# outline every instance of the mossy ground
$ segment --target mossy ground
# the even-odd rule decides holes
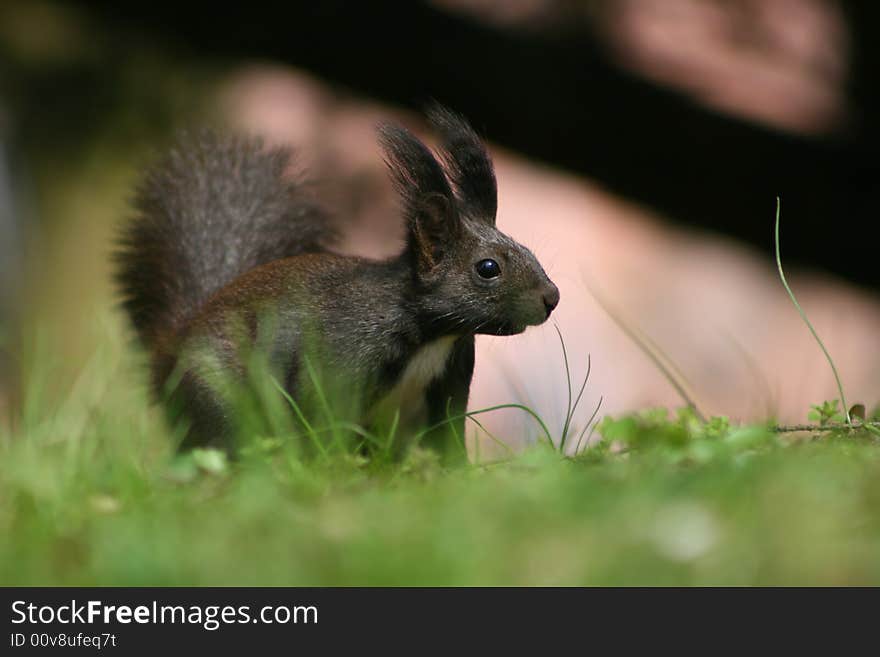
[[[120,341],[111,337],[85,365],[72,386],[52,389],[54,365],[49,358],[29,359],[26,391],[15,424],[0,437],[0,585],[507,585],[880,584],[880,442],[869,434],[843,432],[785,438],[763,427],[731,427],[721,418],[702,424],[688,411],[675,416],[659,410],[603,421],[589,448],[574,458],[563,457],[548,444],[535,445],[508,461],[444,470],[429,453],[415,450],[402,462],[365,458],[341,449],[319,457],[301,457],[289,435],[255,438],[242,458],[228,462],[216,451],[174,455],[171,435],[139,384],[137,361]]]

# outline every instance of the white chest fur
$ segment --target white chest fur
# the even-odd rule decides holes
[[[419,349],[409,361],[404,370],[397,385],[406,388],[414,388],[422,390],[430,383],[444,372],[455,340],[455,336],[445,336],[425,345]]]
[[[424,345],[411,357],[394,387],[377,406],[376,413],[391,417],[399,411],[401,420],[413,421],[422,420],[426,390],[430,383],[442,375],[447,366],[456,336],[444,336]]]

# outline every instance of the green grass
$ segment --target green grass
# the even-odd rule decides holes
[[[293,585],[734,584],[880,584],[880,442],[870,434],[842,430],[800,439],[784,438],[763,427],[730,427],[722,417],[703,423],[689,410],[668,418],[664,410],[602,421],[588,448],[569,459],[544,442],[506,461],[445,471],[430,454],[415,450],[404,462],[369,461],[341,450],[303,460],[284,435],[255,438],[243,458],[230,464],[214,451],[174,457],[171,436],[138,383],[142,378],[135,357],[119,342],[117,326],[107,325],[102,347],[83,367],[70,389],[54,390],[50,342],[26,362],[28,384],[15,427],[0,434],[0,585]]]

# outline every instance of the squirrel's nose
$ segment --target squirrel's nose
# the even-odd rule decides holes
[[[560,296],[558,288],[553,284],[551,282],[549,288],[543,293],[543,301],[548,318],[559,302]]]

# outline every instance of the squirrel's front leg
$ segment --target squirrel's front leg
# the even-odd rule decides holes
[[[438,452],[445,463],[450,464],[467,463],[467,451],[465,445],[465,421],[469,392],[474,366],[474,336],[463,336],[455,343],[446,368],[441,376],[431,383],[426,392],[429,428],[438,425],[424,436],[421,443]]]
[[[167,397],[167,412],[173,426],[184,417],[189,425],[179,449],[184,450],[199,447],[232,448],[233,433],[229,415],[229,409],[224,405],[217,392],[213,390],[192,371],[187,371],[182,376],[177,386]]]

